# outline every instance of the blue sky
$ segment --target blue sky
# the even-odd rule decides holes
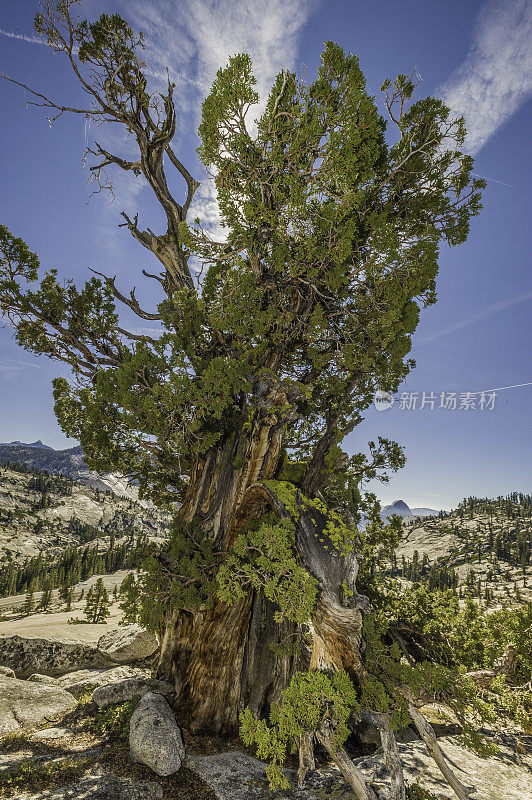
[[[147,36],[150,73],[156,83],[167,64],[175,81],[179,124],[175,145],[183,161],[192,167],[198,180],[205,177],[195,154],[200,106],[216,71],[234,51],[251,53],[262,92],[267,91],[278,70],[306,66],[309,79],[314,75],[324,41],[332,39],[359,56],[370,90],[375,93],[385,77],[416,69],[422,79],[418,94],[442,96],[468,123],[467,149],[476,156],[475,172],[488,179],[482,216],[474,220],[467,244],[441,253],[437,304],[425,311],[414,339],[413,355],[418,365],[399,392],[418,393],[417,409],[400,408],[399,398],[388,412],[369,408],[365,420],[345,442],[348,452],[358,451],[381,433],[405,445],[408,466],[376,491],[385,503],[401,497],[412,506],[451,507],[466,495],[498,495],[514,490],[530,491],[532,470],[532,385],[498,392],[493,409],[462,409],[418,408],[422,393],[476,392],[532,382],[532,273],[530,267],[530,96],[532,92],[531,0],[480,2],[476,0],[314,0],[189,0],[86,0],[81,8],[88,19],[116,9]],[[91,199],[82,157],[85,145],[97,138],[109,149],[130,147],[114,131],[90,129],[80,117],[64,117],[51,127],[40,109],[26,109],[24,91],[0,80],[0,100],[5,122],[0,128],[1,177],[0,222],[27,241],[46,267],[57,266],[62,274],[83,279],[89,266],[117,276],[126,285],[136,281],[139,268],[152,266],[149,259],[119,226],[121,210],[140,211],[143,227],[161,225],[156,209],[134,176],[116,175],[116,200],[100,194]],[[73,445],[62,434],[53,415],[50,381],[59,371],[55,364],[19,350],[6,327],[0,330],[0,441],[40,439],[56,447]],[[0,0],[0,69],[62,100],[80,103],[80,92],[60,58],[35,41],[32,24],[37,2]],[[203,183],[198,195],[196,212],[216,226],[216,210],[208,182]]]

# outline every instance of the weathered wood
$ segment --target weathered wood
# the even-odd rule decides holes
[[[299,753],[298,784],[299,788],[303,785],[307,772],[315,769],[315,763],[313,742],[314,736],[313,732],[305,732],[300,736]]]
[[[383,713],[372,712],[371,716],[379,731],[382,745],[385,765],[391,778],[391,784],[389,800],[405,800],[406,793],[404,779],[403,768],[397,743],[395,736],[391,728],[389,719],[387,715]]]
[[[316,734],[318,741],[325,747],[331,758],[337,765],[346,781],[352,788],[358,800],[377,800],[377,796],[371,787],[366,781],[362,773],[355,765],[344,749],[335,742],[333,727],[329,720],[324,720]]]
[[[289,638],[295,631],[294,624],[274,622],[272,605],[253,592],[230,607],[217,600],[208,608],[168,613],[157,674],[174,682],[176,689],[176,703],[181,721],[195,732],[234,734],[238,729],[240,711],[246,704],[262,715],[268,713],[272,701],[279,700],[295,669],[295,656],[275,654],[272,646]],[[180,512],[183,523],[197,521],[221,554],[229,549],[242,526],[263,514],[271,500],[268,494],[255,480],[272,478],[281,454],[283,427],[274,410],[287,399],[275,386],[264,391],[264,405],[269,412],[267,422],[258,414],[247,437],[229,439],[224,445],[198,459],[186,501]]]
[[[471,800],[471,792],[473,789],[465,786],[460,782],[447,762],[445,756],[438,743],[434,732],[431,726],[420,711],[410,702],[408,706],[409,713],[429,753],[437,765],[445,779],[460,800]]]
[[[180,719],[194,730],[233,733],[238,729],[238,714],[246,704],[261,715],[267,714],[271,703],[280,699],[296,668],[297,656],[276,654],[270,645],[288,641],[297,631],[293,623],[274,623],[272,604],[253,594],[228,607],[217,601],[208,609],[185,611],[168,618],[158,670],[158,676],[175,682]],[[324,531],[329,520],[328,513],[309,507],[300,499],[295,529],[296,548],[301,561],[319,581],[319,596],[312,619],[313,646],[310,662],[310,668],[345,669],[354,676],[363,676],[360,652],[362,633],[362,608],[367,608],[367,599],[356,593],[355,584],[357,569],[356,557],[346,560],[336,552]],[[218,457],[207,455],[194,487],[197,502],[188,506],[187,513],[203,521],[207,530],[226,548],[230,547],[242,526],[272,509],[281,519],[290,513],[272,490],[260,482],[254,482],[243,491],[241,485],[258,476],[267,480],[275,464],[271,451],[272,436],[277,443],[277,431],[274,420],[248,451],[249,459],[231,471]],[[230,515],[228,505],[220,508],[216,500],[218,494],[233,503]],[[352,588],[353,595],[343,598],[342,584]],[[224,455],[231,456],[236,446],[229,442]]]

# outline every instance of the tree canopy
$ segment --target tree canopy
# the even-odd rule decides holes
[[[65,54],[90,101],[86,108],[70,108],[33,91],[35,103],[55,110],[55,118],[67,110],[123,127],[137,140],[139,159],[130,162],[98,145],[91,147],[93,173],[101,186],[105,167],[132,171],[148,182],[162,209],[166,230],[157,235],[123,214],[129,231],[162,263],[163,271],[149,276],[160,284],[161,298],[156,308],[147,311],[132,290],[119,290],[113,276],[94,275],[80,288],[51,270],[41,273],[37,256],[3,227],[0,232],[0,308],[15,326],[17,342],[30,351],[64,361],[72,368],[72,379],[54,380],[55,410],[64,432],[80,440],[91,466],[135,476],[144,493],[160,500],[182,501],[194,463],[238,428],[245,430],[257,414],[265,414],[266,396],[277,390],[284,424],[283,442],[292,461],[307,462],[301,485],[312,494],[323,482],[324,458],[361,419],[377,388],[394,391],[414,364],[408,355],[422,306],[433,303],[440,245],[454,246],[466,240],[470,217],[479,213],[482,181],[472,176],[472,158],[460,152],[466,130],[438,98],[413,99],[415,82],[406,75],[382,83],[384,116],[368,92],[358,59],[330,41],[325,46],[315,80],[308,83],[287,70],[279,73],[255,127],[249,117],[258,99],[249,55],[236,55],[219,71],[203,107],[198,154],[215,182],[225,240],[217,243],[201,226],[201,220],[186,221],[197,183],[171,149],[175,130],[174,85],[169,81],[166,94],[150,93],[142,51],[144,43],[116,13],[89,23],[75,16],[77,0],[54,4],[48,1],[35,26],[53,48]],[[123,328],[119,319],[122,306],[161,331],[150,337]],[[186,182],[186,197],[179,203],[171,194],[166,172],[175,168]],[[377,466],[390,461],[389,444],[378,444]],[[191,257],[202,268],[197,278],[189,267]]]

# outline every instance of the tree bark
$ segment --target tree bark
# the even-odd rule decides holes
[[[310,731],[301,734],[299,748],[298,786],[302,788],[307,772],[315,769],[314,746],[313,747],[314,733]]]
[[[257,593],[250,594],[229,607],[216,599],[210,608],[178,612],[168,617],[157,675],[172,680],[176,687],[176,708],[183,723],[193,731],[232,734],[237,732],[240,712],[246,705],[262,716],[267,715],[272,702],[280,699],[298,664],[297,655],[275,652],[271,645],[279,645],[297,635],[296,625],[291,622],[274,623],[274,605]],[[361,609],[367,608],[367,599],[357,594],[355,588],[357,567],[356,558],[346,560],[336,553],[325,531],[329,518],[326,512],[308,508],[298,496],[299,518],[295,525],[296,548],[301,562],[317,579],[319,588],[318,600],[311,622],[314,644],[309,666],[344,668],[354,677],[362,675],[360,654],[362,619]],[[203,471],[212,470],[210,475],[198,472],[195,503],[187,509],[223,542],[224,548],[230,547],[243,524],[272,510],[282,519],[291,513],[272,490],[259,481],[243,489],[248,479],[269,478],[276,467],[268,442],[281,443],[275,432],[264,432],[256,439],[256,449],[250,448],[251,458],[232,473],[225,474],[223,463],[207,455]],[[213,467],[215,461],[223,466],[217,473],[224,486],[220,493],[225,503],[229,496],[233,498],[230,516],[213,501],[218,492]],[[342,584],[352,588],[353,594],[346,600],[343,596]]]
[[[295,669],[295,656],[276,654],[273,648],[296,634],[296,625],[289,623],[274,623],[274,606],[256,593],[250,594],[230,607],[215,599],[210,607],[168,613],[157,672],[158,676],[173,681],[176,688],[176,706],[181,721],[193,732],[234,734],[238,729],[240,711],[247,705],[260,715],[267,714],[272,701],[279,700]],[[188,493],[179,515],[184,524],[196,521],[221,554],[230,549],[241,527],[250,520],[260,517],[272,503],[264,489],[249,493],[249,488],[273,477],[281,457],[283,440],[284,420],[277,410],[286,405],[286,396],[278,385],[258,387],[259,403],[247,435],[235,435],[197,460],[193,470]]]

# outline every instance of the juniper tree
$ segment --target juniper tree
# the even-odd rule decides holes
[[[68,111],[99,123],[120,125],[138,151],[132,160],[95,142],[87,151],[97,188],[108,186],[114,169],[129,172],[148,185],[161,210],[162,230],[158,234],[123,212],[124,228],[153,256],[154,272],[141,272],[158,286],[161,301],[152,309],[113,276],[94,273],[82,287],[60,280],[55,269],[41,274],[38,259],[20,239],[1,228],[0,308],[12,323],[20,346],[69,365],[73,377],[54,380],[55,412],[64,432],[80,440],[90,467],[134,477],[143,496],[176,509],[171,543],[161,551],[149,553],[140,618],[162,633],[162,650],[157,673],[176,682],[178,716],[194,731],[234,732],[244,705],[247,736],[287,690],[288,706],[302,693],[321,694],[323,716],[293,722],[292,733],[300,738],[302,773],[312,761],[310,721],[336,758],[349,704],[362,713],[361,697],[368,703],[392,764],[391,705],[381,702],[362,655],[362,617],[370,605],[357,590],[357,549],[364,545],[356,524],[363,512],[371,519],[364,541],[384,544],[396,537],[398,529],[381,524],[374,499],[360,490],[365,481],[403,466],[402,448],[383,438],[369,444],[369,452],[347,456],[340,444],[361,422],[376,390],[395,391],[415,363],[408,356],[422,307],[434,303],[440,246],[465,242],[471,217],[479,213],[482,181],[472,177],[473,159],[460,151],[466,128],[436,97],[414,101],[415,81],[404,74],[382,84],[383,113],[368,91],[357,58],[330,41],[325,47],[315,80],[309,82],[284,69],[277,77],[254,129],[249,113],[258,100],[250,57],[240,53],[219,70],[202,110],[198,154],[215,185],[226,241],[213,241],[199,219],[187,219],[199,183],[173,150],[176,117],[171,80],[162,94],[149,90],[142,38],[116,13],[89,23],[75,16],[79,0],[47,1],[36,19],[36,31],[69,62],[87,98],[86,106],[70,107],[27,85],[35,105],[50,110],[52,122]],[[146,335],[124,326],[121,308],[158,330],[158,334]],[[376,643],[385,628],[372,622],[366,635]],[[393,652],[394,678],[400,684],[399,661]],[[176,177],[183,182],[183,197],[175,197]],[[190,269],[191,257],[202,266],[198,274]],[[394,797],[405,797],[398,777]],[[404,698],[398,702],[403,712],[413,704]],[[426,734],[414,705],[410,712]]]

